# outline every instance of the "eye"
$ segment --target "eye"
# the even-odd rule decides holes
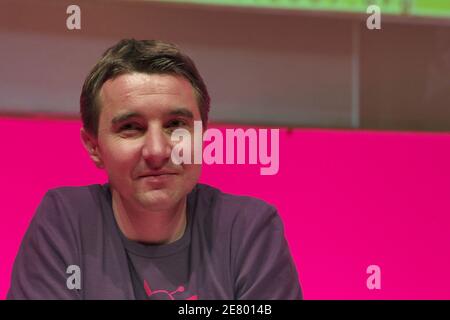
[[[124,124],[120,126],[117,132],[121,137],[126,138],[136,138],[140,136],[144,133],[145,129],[146,128],[142,126],[138,123],[133,122],[129,122]]]
[[[171,128],[182,127],[187,125],[187,122],[183,120],[179,119],[176,119],[169,121],[167,125],[167,127]]]
[[[141,128],[140,126],[134,123],[127,123],[120,127],[120,131],[129,131],[140,130]]]

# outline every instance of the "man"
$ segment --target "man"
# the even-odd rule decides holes
[[[284,236],[283,226],[275,208],[258,199],[224,194],[215,188],[197,183],[202,167],[196,163],[175,165],[171,158],[173,146],[171,135],[174,130],[183,128],[193,133],[194,121],[202,121],[204,129],[207,124],[210,100],[206,87],[193,62],[175,46],[158,41],[123,40],[106,51],[86,79],[81,94],[80,107],[83,124],[81,139],[96,167],[106,170],[109,180],[106,184],[81,187],[62,187],[48,191],[40,204],[23,240],[15,262],[8,298],[13,299],[292,299],[300,299],[302,295],[296,270]]]

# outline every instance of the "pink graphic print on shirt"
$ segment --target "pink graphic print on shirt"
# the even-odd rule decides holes
[[[184,286],[179,286],[176,290],[172,291],[165,290],[161,289],[157,290],[152,290],[146,280],[144,280],[144,288],[146,293],[148,297],[150,297],[158,295],[163,295],[165,299],[166,298],[169,298],[169,300],[177,300],[174,295],[178,293],[182,293],[185,289]],[[198,300],[198,296],[196,295],[194,295],[190,297],[184,300]]]

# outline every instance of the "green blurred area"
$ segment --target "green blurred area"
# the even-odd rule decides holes
[[[450,18],[450,0],[168,0],[174,2],[214,5],[223,5],[228,6],[249,7],[272,8],[299,10],[307,10],[356,13],[366,13],[368,6],[372,4],[379,6],[382,14],[386,14],[412,16],[418,16],[444,18]]]

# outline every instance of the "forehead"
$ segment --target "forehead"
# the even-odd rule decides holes
[[[118,76],[105,82],[99,93],[99,100],[101,107],[101,118],[110,118],[120,113],[134,111],[143,114],[153,115],[163,113],[168,113],[173,109],[186,109],[191,111],[195,117],[199,117],[199,110],[197,98],[195,91],[189,81],[181,76],[169,74],[156,74],[130,73]]]

